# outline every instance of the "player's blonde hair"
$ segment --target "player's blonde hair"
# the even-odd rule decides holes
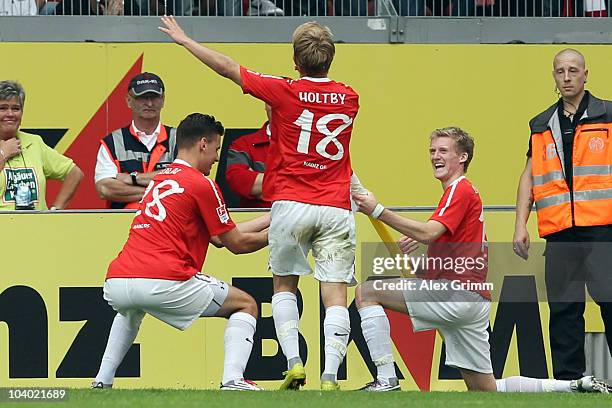
[[[458,127],[445,127],[447,128],[435,129],[430,136],[430,141],[439,137],[448,137],[454,140],[455,142],[458,154],[467,153],[468,157],[464,164],[464,172],[467,172],[468,167],[473,157],[474,151],[474,139],[465,131]]]
[[[317,76],[326,74],[329,70],[335,54],[335,46],[332,39],[333,35],[329,28],[316,22],[308,22],[297,27],[293,34],[294,61],[302,73],[311,76]]]

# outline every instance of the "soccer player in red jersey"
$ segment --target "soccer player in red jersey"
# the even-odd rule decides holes
[[[185,330],[199,317],[223,317],[229,319],[225,332],[225,359],[221,390],[260,390],[253,382],[242,379],[252,349],[258,309],[254,299],[243,291],[213,277],[201,273],[209,243],[214,239],[235,254],[252,252],[267,246],[268,215],[237,225],[231,220],[219,189],[215,182],[207,177],[217,159],[224,127],[212,116],[195,113],[184,118],[177,130],[177,159],[169,166],[158,173],[147,187],[131,226],[128,239],[118,256],[109,266],[104,287],[104,298],[118,312],[113,322],[100,369],[92,385],[93,389],[112,387],[116,370],[134,341],[144,315],[149,314],[180,330]]]
[[[335,54],[335,48],[330,29],[314,22],[305,23],[298,27],[293,34],[293,61],[300,77],[296,80],[258,73],[241,66],[229,57],[201,45],[187,36],[172,17],[162,17],[163,27],[159,28],[218,74],[230,79],[242,88],[244,92],[264,101],[272,107],[271,140],[263,185],[263,198],[272,202],[270,233],[270,267],[274,276],[274,295],[272,299],[272,308],[278,340],[288,361],[288,370],[281,389],[298,388],[305,383],[305,373],[299,353],[298,340],[299,319],[296,294],[299,277],[313,272],[307,261],[307,253],[312,250],[315,261],[315,278],[320,281],[322,299],[326,310],[324,324],[325,346],[325,366],[321,379],[321,390],[338,390],[337,371],[345,356],[350,330],[350,324],[347,306],[347,284],[354,284],[355,228],[350,203],[350,183],[352,172],[349,154],[349,144],[353,124],[359,108],[357,93],[347,85],[331,80],[327,76]]]
[[[267,120],[260,129],[255,132],[241,136],[233,141],[230,145],[227,152],[227,162],[225,174],[228,186],[240,199],[239,206],[245,208],[271,208],[271,203],[262,199],[263,187],[263,180],[265,172],[265,164],[267,160],[271,134],[270,126],[271,110],[269,105],[265,104],[265,108]]]
[[[398,244],[404,253],[411,253],[418,242],[429,244],[425,273],[417,271],[419,278],[409,279],[368,280],[357,287],[356,302],[360,313],[362,330],[373,361],[377,368],[377,378],[362,389],[368,391],[394,391],[400,388],[395,372],[389,322],[383,308],[410,315],[415,331],[437,329],[446,341],[446,365],[458,368],[469,390],[511,392],[610,392],[610,386],[590,376],[574,381],[565,381],[529,378],[518,376],[495,381],[491,364],[487,329],[489,325],[490,294],[485,285],[487,273],[487,246],[482,202],[478,192],[464,175],[473,156],[474,140],[460,128],[436,129],[430,136],[430,160],[435,176],[442,184],[444,192],[436,210],[426,223],[403,217],[383,207],[372,194],[354,194],[353,198],[362,212],[380,220],[405,235]]]

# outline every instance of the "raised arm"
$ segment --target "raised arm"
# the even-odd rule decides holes
[[[238,85],[242,86],[240,71],[240,65],[228,56],[201,45],[186,35],[182,28],[177,23],[173,16],[163,16],[161,20],[165,27],[158,27],[160,31],[165,33],[176,43],[184,47],[202,62],[218,74],[231,80]]]

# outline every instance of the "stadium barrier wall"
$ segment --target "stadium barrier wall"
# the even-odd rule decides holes
[[[379,16],[367,18],[311,16],[266,18],[230,17],[221,18],[213,17],[199,17],[194,19],[177,17],[183,28],[198,41],[220,43],[286,43],[297,25],[314,19],[332,28],[336,41],[344,43],[364,43],[465,44],[504,44],[514,42],[533,44],[612,44],[608,20],[604,18],[544,17],[500,18],[478,17],[450,17],[436,18]],[[0,39],[4,42],[72,42],[127,43],[168,42],[168,38],[155,29],[159,24],[159,17],[117,16],[55,16],[51,17],[29,16],[2,16],[0,27]],[[29,30],[22,30],[25,25]]]
[[[476,140],[475,156],[467,175],[479,189],[486,205],[514,205],[518,178],[523,168],[529,137],[528,120],[557,101],[551,67],[553,55],[566,45],[442,45],[338,44],[336,58],[330,76],[351,85],[360,95],[361,110],[355,122],[351,152],[353,166],[363,182],[385,205],[433,205],[439,200],[440,189],[432,177],[428,154],[429,133],[435,128],[456,125],[468,130]],[[86,175],[71,208],[104,208],[93,188],[93,172],[99,140],[111,130],[128,124],[131,116],[124,100],[128,79],[139,71],[151,71],[160,75],[166,84],[167,92],[162,118],[165,123],[176,125],[189,113],[196,111],[213,114],[229,129],[257,129],[265,122],[263,103],[243,94],[233,83],[217,76],[177,45],[150,43],[17,43],[0,43],[0,55],[10,55],[14,63],[3,66],[0,79],[19,79],[27,90],[27,99],[22,127],[45,134],[56,142],[56,149],[75,159]],[[228,54],[247,67],[263,72],[296,77],[289,44],[214,44],[214,48]],[[612,72],[612,62],[607,45],[576,46],[585,54],[590,73],[587,87],[600,97],[612,97],[612,84],[605,73]],[[48,194],[54,194],[58,188],[52,185]],[[52,69],[43,67],[52,61]],[[151,22],[153,31],[158,24]]]
[[[102,298],[102,287],[107,266],[120,250],[126,238],[133,213],[91,213],[67,214],[61,213],[15,214],[0,214],[0,231],[4,232],[0,288],[0,387],[46,386],[87,387],[97,371],[114,314]],[[119,388],[217,388],[222,369],[224,319],[199,319],[187,332],[180,332],[149,316],[144,321],[137,339],[119,370],[115,385]],[[272,294],[271,276],[267,269],[267,249],[248,255],[235,256],[224,250],[211,247],[203,270],[247,291],[257,300],[261,311],[253,352],[245,374],[268,390],[278,387],[286,362],[276,341],[270,303]],[[491,318],[491,355],[496,376],[523,375],[546,377],[551,375],[548,333],[548,309],[545,303],[535,301],[523,303],[493,303]],[[413,334],[407,317],[391,313],[390,317],[397,364],[404,390],[465,390],[457,371],[443,365],[443,340],[433,331]],[[322,357],[322,312],[317,284],[311,277],[300,281],[301,347],[309,380],[307,389],[318,389]],[[361,332],[358,314],[353,304],[354,290],[350,289],[349,296],[352,331],[348,354],[339,376],[343,389],[354,389],[371,380],[372,365]],[[506,241],[512,232],[514,215],[511,211],[485,213],[490,242]],[[378,242],[379,238],[366,218],[360,214],[357,218],[358,244],[357,271],[361,271],[360,251],[364,243]],[[603,332],[603,327],[596,305],[588,302],[586,317],[588,332]],[[530,263],[524,265],[526,277],[534,292],[536,283],[529,275],[531,270],[542,270],[543,256],[532,248]],[[516,258],[509,248],[489,268],[494,270],[501,263]],[[238,221],[252,218],[256,213],[234,213],[233,218]],[[409,216],[423,220],[429,215],[425,212],[407,212]],[[497,290],[511,288],[514,282],[506,278]],[[535,237],[533,218],[529,228]]]

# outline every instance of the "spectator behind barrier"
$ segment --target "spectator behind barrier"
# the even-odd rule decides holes
[[[162,15],[166,12],[163,6],[158,6],[158,2],[153,0],[143,8],[139,0],[61,0],[55,4],[55,9],[46,14],[69,15],[130,15],[134,16],[145,15],[149,15],[149,11],[154,15]]]
[[[0,16],[28,16],[35,15],[39,14],[39,10],[44,6],[46,0],[0,0]]]
[[[228,150],[226,176],[227,182],[231,190],[240,197],[240,207],[245,208],[267,208],[271,207],[271,203],[262,199],[262,186],[265,168],[270,142],[270,128],[269,121],[271,117],[270,107],[266,104],[266,112],[268,120],[259,130],[253,133],[245,135],[233,141]]]
[[[0,81],[0,210],[31,209],[46,210],[47,206],[45,198],[47,178],[64,181],[51,209],[64,209],[74,194],[83,177],[83,173],[70,158],[65,157],[44,143],[40,136],[25,133],[19,130],[22,121],[25,98],[24,88],[18,82],[10,81]]]
[[[101,198],[107,200],[109,208],[136,208],[144,193],[146,187],[159,170],[169,165],[176,157],[176,129],[161,123],[160,116],[165,101],[165,87],[160,77],[152,73],[144,72],[131,79],[126,97],[126,103],[131,110],[133,119],[130,125],[114,131],[102,139],[100,148],[98,152],[95,173],[95,183],[96,189]]]
[[[229,16],[241,16],[245,15],[258,16],[284,16],[284,11],[269,0],[252,0],[248,1],[238,0],[170,0],[166,2],[161,0],[60,0],[59,4],[55,2],[48,3],[44,14],[73,15],[124,15],[139,16],[160,15],[193,16],[206,15]],[[3,1],[10,5],[11,0],[0,0],[0,16],[2,10],[1,6]],[[18,0],[18,2],[35,1],[35,0]],[[41,1],[44,5],[44,0],[36,0]]]

